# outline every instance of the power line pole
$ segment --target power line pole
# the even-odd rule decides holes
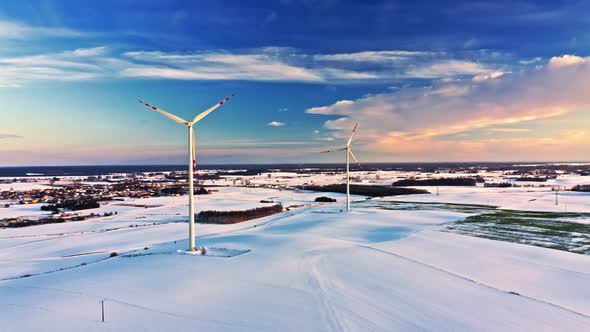
[[[104,299],[98,302],[101,303],[101,321],[104,322],[105,322],[104,308],[104,304],[105,300]]]

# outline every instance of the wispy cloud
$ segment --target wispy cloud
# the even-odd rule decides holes
[[[123,75],[133,77],[148,77],[174,79],[209,80],[238,80],[291,81],[323,81],[321,76],[306,68],[288,64],[268,54],[237,54],[217,52],[211,52],[191,54],[170,54],[159,52],[126,52],[124,56],[146,64],[135,68],[127,69],[122,72]]]
[[[24,138],[23,136],[14,134],[6,134],[0,133],[0,139],[20,139]]]
[[[533,58],[520,60],[519,63],[525,65],[529,65],[535,63],[541,62],[543,59],[540,57],[535,57]]]
[[[300,146],[311,145],[315,142],[303,141],[275,141],[253,140],[223,140],[225,141],[213,142],[206,142],[201,145],[207,148],[230,147],[265,147],[296,146]]]
[[[493,132],[504,133],[527,133],[531,131],[530,129],[524,128],[503,128],[499,127],[501,128],[493,128],[489,129]]]
[[[445,60],[414,67],[405,72],[405,77],[431,79],[458,76],[470,76],[486,74],[496,71],[495,70],[479,63],[471,61],[460,60],[451,60]]]
[[[386,50],[382,51],[365,51],[349,53],[325,54],[317,54],[312,57],[318,61],[327,61],[350,62],[380,63],[385,63],[396,62],[422,56],[431,56],[437,54],[436,52],[399,50]]]
[[[0,18],[0,39],[37,39],[47,37],[80,37],[84,35],[83,33],[70,29],[62,27],[48,27],[32,26],[21,22],[8,20]]]
[[[268,123],[268,126],[276,127],[280,127],[285,125],[285,123],[284,122],[276,121],[272,121]]]
[[[103,77],[116,77],[121,69],[133,66],[133,64],[110,56],[106,47],[96,47],[92,48],[84,48],[61,52],[16,57],[0,58],[0,86],[19,87],[28,82],[35,81],[71,81],[90,80]]]
[[[214,50],[186,53],[151,51],[132,51],[121,53],[115,53],[106,46],[76,49],[62,52],[0,58],[0,86],[17,86],[29,81],[42,80],[86,80],[100,78],[116,79],[120,78],[190,80],[228,80],[343,84],[354,84],[372,82],[384,83],[409,79],[420,79],[431,80],[446,79],[450,80],[467,77],[478,79],[496,78],[505,72],[496,66],[465,60],[451,59],[444,53],[413,51],[366,51],[354,53],[319,54],[306,54],[290,48],[280,47],[267,47],[238,52],[234,51]],[[404,62],[393,64],[398,58],[404,58]]]

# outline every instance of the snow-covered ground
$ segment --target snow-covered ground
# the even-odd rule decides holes
[[[406,196],[365,201],[357,196],[351,213],[341,213],[343,195],[240,187],[217,187],[218,192],[197,198],[196,209],[239,210],[263,205],[262,199],[281,202],[284,206],[310,204],[316,196],[338,197],[339,203],[299,208],[276,215],[233,225],[197,225],[197,245],[210,248],[210,256],[183,255],[176,250],[187,248],[186,197],[165,197],[112,202],[97,209],[99,213],[117,211],[117,215],[76,222],[0,230],[0,331],[60,330],[65,331],[164,331],[186,329],[202,331],[424,331],[456,330],[537,331],[589,331],[590,325],[590,256],[543,248],[442,232],[444,224],[460,220],[477,212],[439,209],[383,209],[376,206],[379,201],[415,201],[494,205],[514,209],[564,211],[590,212],[590,195],[565,191],[559,194],[559,205],[555,206],[555,194],[547,188],[522,188],[440,187],[439,194]],[[315,175],[314,183],[338,182],[342,175],[332,175],[328,179]],[[101,300],[105,300],[105,322],[101,323]],[[301,178],[285,178],[280,181],[303,182]],[[392,182],[384,175],[379,181]]]
[[[0,191],[7,191],[13,189],[11,190],[18,191],[24,191],[34,189],[44,189],[51,188],[45,184],[47,183],[45,182],[14,182],[10,183],[0,183]]]
[[[436,187],[415,187],[427,190],[433,194],[419,195],[411,195],[395,197],[396,201],[428,202],[439,202],[461,204],[467,204],[490,205],[505,209],[532,211],[577,212],[590,212],[590,193],[567,191],[557,192],[557,205],[556,202],[556,193],[549,188],[493,188],[471,187],[439,187],[439,194],[436,195]]]

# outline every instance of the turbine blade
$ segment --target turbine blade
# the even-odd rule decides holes
[[[338,148],[340,149],[336,149],[330,150],[322,151],[319,153],[328,153],[333,152],[346,150],[346,148]]]
[[[351,135],[347,143],[347,146],[350,146],[352,139],[355,133],[356,129],[358,125],[358,123],[356,123],[354,127]]]
[[[193,124],[199,121],[210,113],[214,110],[222,105],[227,102],[230,98],[234,96],[234,94],[232,94],[221,101],[215,105],[205,111],[204,111],[198,115],[193,119],[192,124]]]
[[[350,151],[348,151],[351,157],[354,159],[358,166],[360,166],[360,164],[358,160],[354,155],[351,149],[348,150]]]
[[[159,113],[177,122],[184,124],[188,124],[188,121],[185,120],[179,117],[165,111],[154,106],[149,104],[142,101],[138,101],[142,104]]]
[[[196,140],[194,132],[194,128],[193,127],[193,132],[192,149],[193,153],[192,157],[193,167],[193,173],[196,173]]]

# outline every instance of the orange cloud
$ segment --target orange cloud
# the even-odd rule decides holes
[[[566,55],[552,58],[546,65],[515,73],[491,73],[484,77],[480,75],[469,81],[436,84],[426,88],[404,88],[396,91],[366,96],[360,99],[339,101],[331,105],[311,108],[305,112],[311,114],[341,116],[335,120],[327,120],[324,125],[335,139],[342,139],[347,136],[354,123],[359,122],[358,140],[370,151],[402,155],[409,158],[426,159],[436,156],[443,159],[451,158],[447,151],[452,151],[466,158],[477,155],[481,158],[506,159],[522,155],[515,153],[521,149],[534,149],[535,143],[547,150],[551,146],[567,147],[567,151],[579,151],[565,136],[543,140],[525,137],[532,134],[524,130],[519,133],[524,136],[520,141],[500,141],[464,139],[460,141],[450,140],[444,136],[461,134],[501,125],[510,125],[543,119],[556,118],[590,105],[590,94],[586,91],[590,83],[590,58]],[[556,155],[566,155],[561,150],[555,149]],[[487,154],[480,151],[494,150],[495,154]],[[507,144],[503,149],[498,148],[497,144]],[[580,152],[579,159],[586,156]]]

